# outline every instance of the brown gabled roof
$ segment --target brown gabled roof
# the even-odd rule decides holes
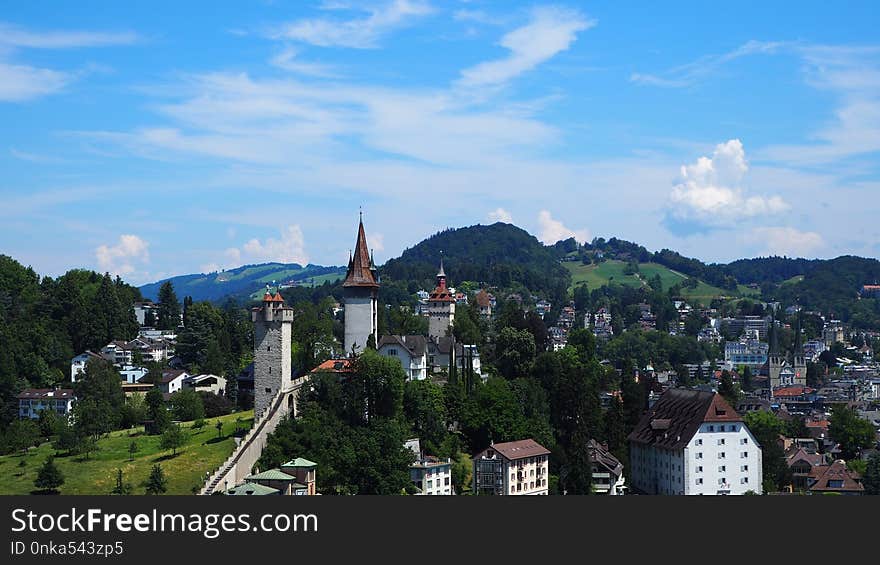
[[[864,492],[864,488],[860,481],[861,477],[858,473],[847,468],[845,462],[841,460],[837,460],[830,465],[815,467],[811,471],[810,476],[817,480],[810,488],[811,491],[824,492]],[[832,486],[829,481],[843,481],[841,486]]]
[[[58,389],[45,388],[41,389],[23,389],[16,397],[21,400],[34,399],[60,399],[65,400],[75,398],[75,394],[73,389]]]
[[[347,274],[342,287],[357,287],[378,288],[379,284],[375,279],[371,270],[371,259],[367,246],[365,233],[362,220],[360,221],[356,245],[354,253],[349,263]]]
[[[488,451],[492,450],[507,459],[512,461],[524,458],[542,455],[549,455],[550,451],[538,443],[533,439],[524,439],[524,440],[502,443],[497,443],[484,450],[475,456],[476,459]]]
[[[481,290],[475,297],[475,300],[478,305],[483,308],[486,308],[490,306],[490,299],[488,294],[485,290]]]
[[[697,432],[703,422],[742,422],[742,419],[720,394],[715,393],[676,388],[667,390],[658,400],[652,409],[644,415],[635,429],[628,437],[630,442],[650,445],[673,450],[683,449]]]

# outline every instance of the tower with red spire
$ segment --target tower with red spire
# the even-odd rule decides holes
[[[362,352],[372,335],[374,343],[378,342],[377,328],[378,324],[378,293],[379,285],[378,274],[369,252],[361,214],[355,250],[350,259],[346,276],[343,284],[344,310],[344,345],[346,354]]]
[[[431,293],[428,300],[429,324],[429,337],[436,342],[442,337],[446,337],[449,329],[452,325],[454,321],[455,307],[455,300],[453,294],[447,286],[447,279],[444,268],[442,255],[441,253],[440,267],[436,276],[437,286]]]

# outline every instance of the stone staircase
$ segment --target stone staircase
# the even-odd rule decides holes
[[[307,381],[308,377],[301,377],[292,382],[289,388],[279,391],[270,404],[269,408],[256,417],[254,425],[242,439],[224,463],[210,475],[199,494],[204,495],[213,495],[218,488],[221,492],[238,484],[250,473],[253,466],[259,458],[266,443],[268,437],[276,428],[279,423],[289,411],[289,404],[286,399],[292,394],[296,394]]]

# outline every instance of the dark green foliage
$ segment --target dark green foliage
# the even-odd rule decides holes
[[[152,468],[149,476],[144,485],[145,487],[145,494],[152,495],[156,495],[161,494],[167,491],[167,479],[160,464],[155,464]]]
[[[168,428],[162,435],[160,447],[163,449],[172,449],[172,455],[176,455],[177,449],[183,446],[186,440],[185,433],[180,426],[175,424],[168,427]]]
[[[125,483],[123,479],[123,473],[122,469],[117,469],[116,476],[116,483],[114,488],[111,492],[111,494],[120,495],[128,495],[133,491],[131,483]]]
[[[776,415],[768,411],[748,412],[744,417],[744,421],[760,446],[762,451],[763,492],[778,492],[784,487],[791,484],[791,471],[786,461],[784,451],[778,440],[779,436],[784,430],[784,424]]]
[[[404,374],[400,363],[367,350],[357,359],[355,374],[341,379],[334,373],[317,374],[313,377],[312,386],[300,392],[298,419],[284,420],[270,437],[258,463],[259,468],[270,468],[298,456],[308,457],[319,465],[321,477],[319,488],[326,494],[398,494],[410,488],[409,467],[415,456],[403,446],[410,433],[410,427],[404,418]],[[423,423],[428,426],[432,393],[428,392],[425,405],[420,402],[418,392],[411,392],[411,409],[426,414]]]
[[[121,378],[115,367],[110,363],[102,359],[94,359],[87,364],[85,371],[76,382],[75,389],[78,401],[74,404],[74,417],[75,425],[87,434],[96,438],[101,435],[118,428],[121,422],[125,397],[121,387]]]
[[[880,452],[875,452],[868,458],[866,469],[862,479],[862,483],[865,489],[865,494],[870,495],[880,495]]]
[[[49,456],[39,470],[34,484],[38,489],[49,491],[56,491],[64,482],[64,476],[54,463],[54,458]]]
[[[173,283],[166,281],[160,288],[158,296],[158,329],[165,330],[176,330],[180,323],[181,306],[174,289]]]
[[[186,388],[176,392],[171,395],[170,402],[174,419],[181,421],[191,421],[206,417],[205,410],[201,395],[194,390]]]
[[[197,394],[200,396],[204,409],[204,417],[210,418],[230,414],[234,405],[231,400],[226,397],[205,391],[201,391]]]
[[[442,231],[403,252],[400,258],[390,260],[380,269],[384,285],[386,281],[416,281],[424,288],[433,288],[441,250],[446,271],[458,281],[469,280],[510,289],[516,283],[535,292],[546,294],[552,303],[561,303],[566,296],[570,278],[569,272],[561,266],[553,250],[541,244],[536,238],[525,231],[510,224],[497,223],[489,226],[477,225],[459,229]]]
[[[161,390],[157,387],[153,387],[145,396],[145,402],[147,406],[146,416],[150,425],[147,426],[148,433],[156,435],[164,433],[170,424],[171,418],[169,414]]]
[[[26,452],[29,448],[34,447],[39,440],[40,434],[38,425],[33,421],[29,419],[15,420],[8,428],[6,432],[6,441],[10,451],[19,451]]]
[[[871,422],[860,417],[855,409],[844,406],[835,406],[829,421],[829,434],[833,440],[839,443],[842,457],[846,460],[857,458],[863,448],[870,447],[874,442],[875,432]]]
[[[420,438],[422,447],[427,453],[439,453],[441,445],[447,436],[447,414],[442,387],[427,380],[406,382],[404,388],[403,407],[406,420],[412,423],[413,432],[415,436]]]
[[[500,374],[508,379],[512,379],[530,374],[532,365],[535,358],[536,348],[533,335],[526,330],[518,330],[511,327],[505,327],[498,335],[495,351],[495,358]]]

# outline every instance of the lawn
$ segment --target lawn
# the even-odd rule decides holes
[[[686,276],[657,263],[640,263],[638,276],[624,274],[627,265],[626,261],[608,260],[597,265],[593,264],[585,265],[579,262],[564,262],[563,266],[572,274],[572,288],[584,283],[592,290],[613,283],[617,283],[637,288],[642,286],[656,275],[660,277],[664,290],[687,280]],[[707,305],[715,298],[721,296],[738,295],[740,292],[729,292],[701,281],[695,289],[683,288],[682,295],[695,302]]]
[[[238,426],[237,419],[242,418],[241,426],[246,429],[252,426],[254,412],[248,411],[206,420],[205,426],[199,430],[193,429],[192,422],[180,424],[187,436],[187,443],[173,457],[170,450],[163,450],[159,447],[162,436],[146,436],[141,428],[114,432],[99,441],[99,449],[87,460],[80,456],[56,456],[55,463],[64,476],[65,482],[60,489],[61,494],[110,494],[116,484],[116,470],[122,469],[124,482],[132,484],[132,494],[144,494],[143,482],[148,476],[153,465],[159,462],[168,481],[168,494],[192,494],[194,486],[201,487],[205,479],[205,472],[212,471],[224,462],[235,446],[232,435]],[[0,457],[0,494],[28,494],[35,489],[33,482],[40,467],[47,457],[56,453],[50,442],[31,450],[27,455],[15,454]],[[133,440],[139,446],[133,460],[129,462],[129,446]],[[223,422],[222,435],[219,439],[215,425],[218,420]],[[20,461],[25,461],[27,466],[20,466]]]

